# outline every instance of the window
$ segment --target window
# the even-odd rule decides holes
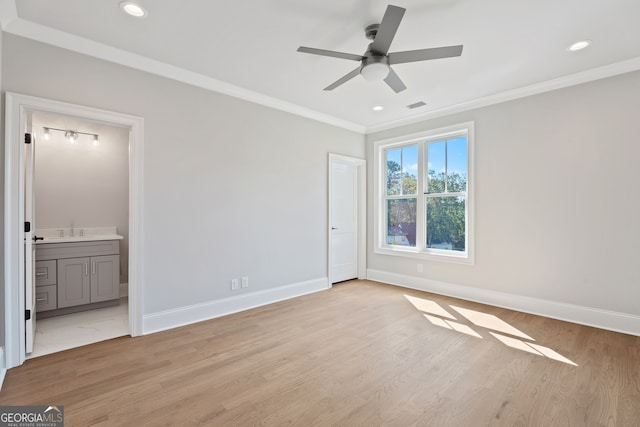
[[[459,126],[428,132],[410,137],[377,143],[378,190],[377,243],[376,252],[472,262],[472,185],[470,172],[472,163],[472,122]]]
[[[386,210],[387,244],[392,245],[410,246],[415,247],[416,243],[416,219],[418,168],[418,149],[417,144],[403,147],[386,150]]]

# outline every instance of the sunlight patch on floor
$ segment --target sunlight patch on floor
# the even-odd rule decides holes
[[[541,356],[543,355],[531,347],[524,342],[518,339],[502,335],[494,332],[490,332],[490,334],[507,346]]]
[[[456,320],[456,318],[448,312],[441,306],[437,303],[423,298],[415,297],[407,295],[404,295],[407,300],[417,309],[423,312],[454,320]]]
[[[418,310],[422,312],[424,317],[433,325],[479,338],[484,338],[472,326],[487,329],[490,335],[506,346],[538,356],[544,357],[574,366],[579,366],[574,362],[548,347],[523,340],[535,341],[535,339],[494,315],[451,305],[449,306],[473,325],[468,325],[461,323],[443,307],[439,304],[430,300],[413,296],[404,295],[407,300]]]
[[[532,343],[526,343],[530,346],[537,350],[542,354],[547,357],[558,361],[576,366],[579,366],[569,359],[563,356],[552,349],[547,347]]]
[[[481,327],[515,336],[532,341],[536,341],[533,338],[507,323],[494,315],[483,313],[478,311],[454,306],[449,306],[474,324]]]

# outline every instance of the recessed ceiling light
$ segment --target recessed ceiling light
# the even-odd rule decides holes
[[[372,109],[375,111],[380,111],[384,109],[384,107],[379,105],[378,106],[374,106]]]
[[[124,12],[130,15],[135,17],[142,18],[147,16],[147,12],[144,8],[133,2],[126,2],[121,2],[120,7]]]
[[[591,45],[592,41],[590,40],[583,40],[576,42],[571,45],[567,48],[567,50],[573,52],[581,50]]]

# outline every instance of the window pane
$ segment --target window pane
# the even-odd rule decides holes
[[[417,199],[412,198],[402,199],[387,200],[387,236],[386,243],[390,245],[412,246],[416,247],[416,217]]]
[[[429,248],[456,251],[465,251],[466,246],[465,237],[465,197],[429,197],[426,200],[426,215],[427,219],[426,230],[426,247]]]
[[[386,195],[412,195],[417,194],[418,149],[417,144],[405,147],[387,150],[386,153]]]
[[[412,146],[404,147],[402,149],[402,195],[411,195],[416,194],[417,190],[418,153],[418,148],[416,144]]]
[[[447,140],[447,192],[465,192],[467,185],[467,140],[466,135],[455,139]]]
[[[387,185],[386,195],[399,195],[401,190],[401,149],[386,150],[386,176]]]
[[[445,175],[446,171],[445,166],[445,159],[446,141],[438,141],[427,144],[427,157],[428,165],[427,163],[428,177],[428,193],[441,193],[445,191]]]

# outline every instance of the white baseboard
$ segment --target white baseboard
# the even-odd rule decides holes
[[[119,292],[119,296],[120,298],[124,297],[128,297],[128,283],[120,283]]]
[[[367,269],[367,278],[371,280],[412,289],[420,290],[519,311],[570,322],[633,335],[640,336],[640,316],[547,300],[513,294],[475,288],[467,286],[375,270]]]
[[[143,316],[143,333],[147,334],[161,331],[219,317],[311,293],[329,289],[328,277],[317,279],[288,285],[262,291],[254,292],[232,297],[150,314]]]

